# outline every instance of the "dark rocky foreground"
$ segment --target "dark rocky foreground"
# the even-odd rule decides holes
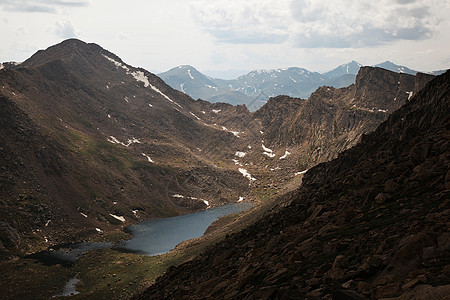
[[[302,187],[278,200],[279,204],[263,218],[244,230],[228,237],[191,261],[169,269],[167,273],[136,299],[376,299],[447,299],[450,294],[450,168],[450,71],[431,82],[405,105],[395,112],[372,133],[364,137],[358,145],[343,153],[335,160],[321,164],[306,173]]]

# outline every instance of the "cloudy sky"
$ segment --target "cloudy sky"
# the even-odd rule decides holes
[[[211,76],[226,78],[236,77],[254,69],[268,69],[294,66],[320,72],[327,71],[354,59],[364,65],[371,65],[388,60],[423,72],[450,68],[450,1],[444,0],[243,0],[133,0],[127,1],[105,0],[0,0],[0,61],[23,61],[40,49],[44,49],[65,39],[75,37],[87,42],[94,42],[116,54],[129,64],[143,67],[154,72],[165,71],[178,65],[189,64]]]

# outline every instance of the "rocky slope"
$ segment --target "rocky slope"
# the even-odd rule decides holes
[[[153,74],[126,64],[113,54],[94,44],[87,44],[78,40],[67,40],[60,44],[38,52],[22,64],[11,66],[0,71],[1,138],[0,211],[2,218],[0,251],[29,250],[36,244],[42,246],[77,240],[132,223],[144,218],[168,216],[206,208],[205,200],[212,206],[236,200],[249,191],[249,180],[243,176],[231,159],[239,148],[239,138],[229,130],[224,130],[215,113],[216,107],[209,103],[198,103],[186,95],[174,90]],[[219,105],[225,124],[229,109],[235,117],[251,115],[244,107],[238,112],[230,105]],[[243,128],[237,125],[233,129],[243,133]],[[172,197],[179,194],[185,197]]]
[[[237,299],[445,299],[450,293],[450,237],[449,229],[450,169],[450,71],[432,81],[378,127],[375,132],[364,136],[359,144],[343,153],[336,159],[313,168],[305,174],[303,185],[297,190],[279,199],[279,205],[256,223],[242,231],[230,236],[190,262],[172,268],[152,286],[135,299],[204,299],[208,298]]]

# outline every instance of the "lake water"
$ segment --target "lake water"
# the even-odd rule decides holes
[[[148,255],[157,255],[166,253],[173,249],[178,244],[186,240],[202,236],[208,227],[219,218],[226,215],[247,210],[253,206],[251,203],[234,203],[190,214],[174,217],[150,220],[128,227],[133,235],[133,238],[117,245],[119,249],[132,252],[140,253]]]
[[[57,265],[55,264],[70,265],[68,266],[75,264],[78,259],[83,253],[87,251],[96,249],[109,248],[113,246],[113,243],[107,242],[80,242],[78,243],[54,246],[50,249],[29,255],[27,257],[35,259],[39,261],[45,265]]]
[[[254,205],[250,203],[240,202],[242,203],[234,203],[181,216],[144,221],[136,225],[129,226],[127,229],[132,233],[133,237],[127,241],[121,242],[116,245],[104,242],[85,242],[66,245],[55,246],[51,249],[39,252],[28,256],[37,260],[46,265],[53,265],[57,264],[70,265],[75,264],[77,260],[84,252],[95,249],[108,248],[113,248],[120,251],[136,253],[148,255],[157,255],[166,253],[173,249],[178,244],[186,240],[202,236],[208,227],[219,218],[226,215],[247,210]]]

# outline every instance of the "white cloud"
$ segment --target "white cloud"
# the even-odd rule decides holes
[[[56,8],[63,7],[83,7],[89,5],[88,1],[84,0],[75,0],[71,1],[63,0],[4,0],[0,2],[0,7],[7,11],[19,12],[38,13],[55,13],[57,12]]]
[[[342,0],[326,1],[304,0],[251,0],[247,1],[203,0],[196,0],[191,2],[191,10],[194,17],[206,31],[222,42],[235,43],[249,43],[272,44],[281,43],[288,40],[296,47],[307,48],[338,48],[371,46],[384,44],[400,40],[422,40],[432,37],[440,20],[433,15],[433,9],[438,9],[446,3],[441,0],[380,0],[375,2],[371,0],[351,1]]]
[[[191,2],[190,8],[194,18],[210,33],[218,39],[222,41],[233,43],[279,43],[284,41],[288,37],[286,28],[287,24],[283,18],[289,14],[289,0],[249,0],[245,1],[231,0],[196,0]]]
[[[55,34],[60,38],[64,39],[77,37],[79,35],[77,31],[72,24],[70,20],[66,20],[62,22],[56,22],[55,27]]]

